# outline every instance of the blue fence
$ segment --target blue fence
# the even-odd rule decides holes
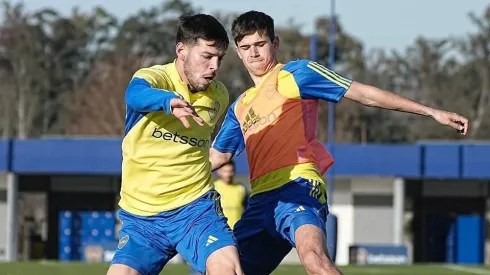
[[[336,176],[396,176],[412,178],[490,179],[490,144],[430,144],[394,145],[372,144],[368,145],[346,144],[336,144],[333,149],[332,153],[335,159],[334,172]],[[122,159],[120,139],[78,139],[53,139],[0,141],[0,171],[10,171],[20,174],[92,174],[115,175],[121,173],[121,163]],[[248,166],[245,152],[235,159],[238,174],[248,174]]]

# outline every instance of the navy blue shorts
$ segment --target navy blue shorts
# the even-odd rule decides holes
[[[328,211],[327,203],[321,203],[327,198],[319,199],[326,194],[324,188],[317,182],[301,178],[298,178],[277,189],[255,195],[249,199],[248,205],[241,218],[234,227],[234,231],[238,244],[242,268],[245,274],[262,275],[269,275],[276,268],[295,245],[295,230],[301,226],[307,224],[319,227],[322,231],[326,233],[326,222]]]
[[[122,224],[119,235],[120,241],[111,264],[121,264],[131,267],[143,275],[158,275],[169,260],[178,253],[197,271],[204,273],[206,268],[206,261],[210,254],[219,249],[228,246],[236,246],[236,240],[233,236],[232,231],[227,224],[227,220],[222,213],[219,194],[215,191],[210,191],[202,197],[189,204],[174,210],[168,211],[152,216],[139,216],[131,214],[123,210],[117,211]]]

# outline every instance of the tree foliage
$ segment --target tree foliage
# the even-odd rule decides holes
[[[74,8],[69,16],[60,15],[55,8],[28,12],[22,4],[3,3],[0,9],[3,16],[0,26],[0,137],[28,138],[53,135],[102,136],[119,136],[123,134],[125,113],[124,98],[125,89],[134,72],[140,67],[171,62],[175,57],[175,34],[178,17],[182,14],[199,12],[201,9],[184,0],[171,0],[154,7],[137,11],[134,15],[121,19],[98,6],[85,13]],[[342,75],[395,92],[428,105],[457,112],[470,118],[470,139],[489,139],[490,133],[490,6],[480,14],[469,14],[468,19],[476,28],[475,32],[456,37],[437,39],[419,37],[403,52],[389,51],[378,49],[367,52],[361,41],[342,26],[342,22],[336,23],[336,67]],[[412,142],[430,139],[452,140],[462,138],[456,133],[438,125],[429,118],[366,107],[344,100],[336,106],[336,142]],[[280,38],[280,62],[310,57],[309,37],[301,32],[301,27],[292,20],[287,25],[277,26],[277,33]],[[217,78],[229,88],[232,100],[253,84],[236,54],[232,41]],[[328,60],[330,21],[328,17],[316,18],[316,32],[318,36],[318,62],[326,65]],[[321,103],[319,137],[325,142],[327,125],[327,104]],[[213,14],[229,29],[236,14],[221,12]]]

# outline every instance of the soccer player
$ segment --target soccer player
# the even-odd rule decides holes
[[[176,61],[165,65],[158,65],[138,70],[127,87],[125,98],[127,108],[125,134],[122,145],[123,156],[121,197],[118,214],[122,224],[119,243],[107,275],[158,275],[168,261],[178,253],[197,271],[211,275],[242,275],[235,240],[223,214],[219,201],[219,195],[213,188],[209,151],[211,135],[216,123],[228,104],[229,95],[224,85],[214,79],[229,44],[226,29],[211,15],[198,14],[181,18],[176,37]]]
[[[276,58],[280,40],[275,35],[273,18],[261,12],[251,11],[238,16],[232,24],[232,34],[237,48],[237,52],[255,84],[231,104],[222,126],[212,146],[210,157],[213,171],[226,163],[245,148],[247,152],[252,190],[248,205],[234,229],[238,244],[241,263],[245,274],[261,275],[270,274],[290,251],[292,247],[296,248],[300,259],[308,274],[342,274],[331,261],[325,248],[326,217],[328,212],[325,187],[322,175],[333,163],[331,156],[316,138],[318,107],[319,100],[338,102],[344,97],[365,105],[429,116],[440,123],[454,128],[466,134],[469,121],[460,115],[428,107],[386,91],[348,79],[327,68],[309,60],[298,60],[280,64]]]

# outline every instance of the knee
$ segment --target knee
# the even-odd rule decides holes
[[[342,273],[338,270],[330,259],[328,255],[324,251],[311,249],[307,249],[305,250],[298,250],[298,254],[301,261],[303,265],[309,272],[309,274],[328,275],[341,275]]]
[[[321,253],[312,249],[298,249],[298,255],[303,265],[308,266],[313,265],[317,265],[323,262],[322,260],[323,256]]]

